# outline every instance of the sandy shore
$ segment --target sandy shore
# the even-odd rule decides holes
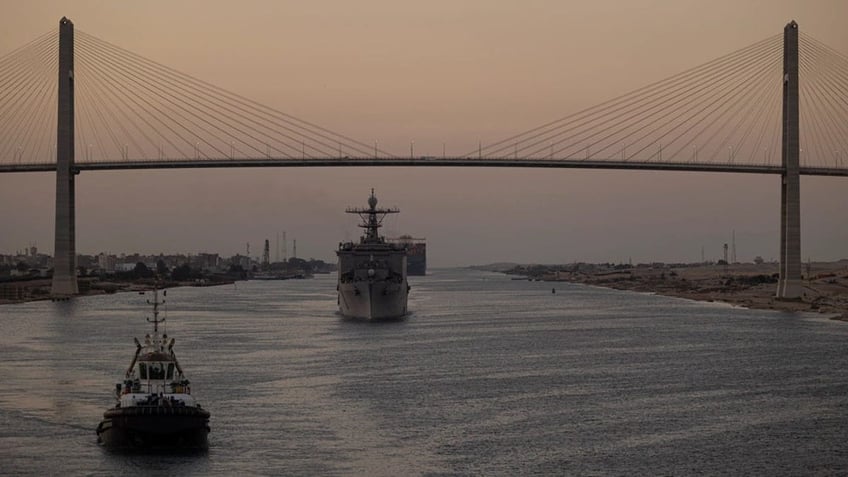
[[[617,289],[647,292],[702,301],[717,301],[755,309],[769,309],[799,312],[816,312],[830,315],[834,318],[848,321],[848,260],[839,262],[811,263],[807,274],[807,264],[804,265],[804,295],[801,300],[789,301],[775,299],[778,265],[774,263],[720,265],[612,267],[585,264],[556,267],[525,267],[523,273],[519,266],[506,273],[523,274],[533,279],[581,283]]]
[[[33,280],[8,282],[0,283],[0,305],[7,304],[12,304],[51,299],[50,294],[52,279],[37,279]],[[149,280],[137,282],[113,282],[90,279],[79,279],[80,296],[86,296],[108,294],[123,292],[142,292],[154,290],[154,283]],[[155,287],[161,289],[185,286],[213,286],[233,283],[232,279],[213,282],[202,282],[190,281],[184,282],[168,281],[158,283]]]

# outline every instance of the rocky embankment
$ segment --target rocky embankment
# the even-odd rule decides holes
[[[844,260],[837,262],[828,262],[805,264],[804,281],[804,295],[799,301],[779,300],[775,298],[779,265],[774,263],[718,265],[670,265],[660,264],[632,266],[590,264],[517,266],[499,271],[536,280],[573,282],[618,289],[653,293],[702,301],[718,301],[751,308],[825,313],[837,319],[848,320],[848,261]]]

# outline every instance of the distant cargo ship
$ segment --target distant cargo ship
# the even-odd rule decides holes
[[[409,287],[407,280],[407,252],[403,245],[389,242],[377,232],[386,214],[399,213],[399,209],[378,209],[376,197],[372,188],[368,202],[369,208],[348,208],[345,212],[358,214],[363,221],[359,226],[365,229],[365,233],[358,242],[340,243],[337,253],[338,259],[338,304],[341,314],[347,317],[370,320],[393,319],[402,317],[407,314],[407,302]]]
[[[407,249],[407,274],[413,276],[426,276],[426,244],[424,238],[415,238],[409,235],[402,235],[396,238],[388,238],[390,242],[402,245]]]

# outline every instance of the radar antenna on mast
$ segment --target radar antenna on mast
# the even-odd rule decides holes
[[[369,208],[347,208],[344,212],[358,214],[363,222],[357,226],[366,229],[366,234],[361,238],[361,243],[382,243],[386,240],[378,234],[378,230],[382,225],[384,218],[389,214],[399,213],[399,209],[395,208],[377,208],[378,202],[373,187],[368,202]]]

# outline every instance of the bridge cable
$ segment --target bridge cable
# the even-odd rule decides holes
[[[345,147],[364,152],[369,146],[299,119],[264,106],[235,94],[201,81],[130,52],[98,39],[101,42],[116,51],[122,52],[129,57],[137,59],[142,64],[149,66],[153,65],[159,73],[165,72],[179,78],[181,82],[197,85],[202,85],[207,88],[207,92],[214,96],[216,100],[221,102],[226,101],[231,105],[236,105],[243,109],[247,104],[253,108],[252,114],[269,116],[276,121],[280,121],[290,124],[304,130],[307,135],[317,135],[329,141],[344,143]],[[325,143],[327,146],[335,144]],[[351,144],[359,145],[357,147]]]
[[[655,82],[602,103],[547,123],[537,127],[486,146],[487,151],[502,145],[507,147],[519,139],[529,135],[535,137],[531,135],[547,128],[555,127],[562,122],[566,125],[570,122],[578,121],[589,115],[593,115],[625,102],[632,101],[633,98],[662,91],[670,85],[686,81],[701,74],[705,71],[709,71],[716,65],[749,54],[749,50],[753,50],[771,44],[779,35],[766,39],[704,64],[695,67],[663,80]],[[470,157],[476,155],[477,150],[467,155]]]
[[[607,127],[601,130],[609,130],[616,126],[622,126],[618,130],[624,130],[652,116],[649,111],[659,112],[671,105],[678,103],[683,99],[691,97],[693,91],[703,90],[702,83],[731,77],[728,73],[713,72],[706,80],[702,79],[699,83],[692,83],[691,78],[686,78],[686,82],[670,83],[666,90],[659,93],[654,92],[645,98],[627,99],[618,103],[626,105],[607,111],[601,110],[590,113],[596,116],[567,130],[562,129],[557,133],[555,128],[535,134],[533,138],[538,138],[542,133],[548,136],[536,140],[532,145],[539,145],[545,141],[549,141],[561,135],[566,131],[575,131],[570,136],[556,140],[552,144],[559,144],[583,134],[582,130],[591,130],[593,122],[600,120],[606,115],[614,113],[622,113],[621,108],[625,107],[633,113],[614,123],[606,123]],[[638,104],[647,100],[652,100],[649,110],[638,109],[634,106],[627,106],[627,104]],[[732,58],[728,60],[750,64],[750,59],[747,55],[739,58]],[[656,94],[662,94],[660,103],[656,102]],[[564,152],[567,148],[559,148],[556,153]],[[633,121],[629,125],[625,124],[628,119]],[[539,153],[541,148],[530,154]]]
[[[21,75],[16,76],[17,82],[9,87],[8,94],[3,95],[1,101],[5,100],[5,104],[0,108],[0,112],[4,119],[0,120],[0,128],[7,143],[6,148],[24,147],[20,143],[20,138],[29,122],[30,117],[37,114],[38,97],[44,94],[49,88],[49,81],[45,73],[45,63],[49,57],[49,51],[30,51],[31,56],[23,63]]]
[[[234,139],[261,153],[262,151],[254,147],[249,143],[243,141],[238,137],[208,121],[203,121]],[[183,116],[178,109],[171,107],[170,109],[188,121],[192,123],[192,125],[201,129],[206,133],[210,133],[209,130],[199,125],[189,117]],[[146,89],[161,99],[167,99],[161,92],[147,87],[142,83],[135,82],[140,86]],[[178,95],[174,95],[172,99],[193,108],[192,104],[185,101]],[[163,86],[162,90],[181,89],[179,86],[171,84]],[[250,135],[250,133],[238,128],[234,127],[238,131],[249,136],[258,141],[260,140]],[[125,73],[129,76],[133,76],[131,72],[121,66],[117,66],[122,68]],[[196,117],[203,119],[203,112]],[[170,103],[166,101],[162,104],[167,105]]]
[[[614,127],[618,126],[618,131],[624,131],[630,129],[669,108],[673,111],[675,106],[680,106],[685,99],[691,101],[694,93],[699,93],[695,98],[704,94],[714,94],[705,88],[706,81],[702,81],[698,83],[683,84],[671,91],[671,93],[666,95],[660,103],[654,103],[646,110],[642,109],[613,123],[607,123],[607,127],[603,130],[610,130]],[[733,77],[726,73],[717,73],[707,77],[707,81],[714,82],[717,80],[722,81],[717,85],[720,87],[730,81]],[[633,135],[636,132],[632,131],[624,137],[619,137],[615,142],[619,143]],[[751,64],[750,59],[743,57],[742,60],[747,64]],[[577,126],[585,129],[587,124]],[[613,136],[607,136],[607,141]],[[644,136],[638,141],[644,141]],[[633,120],[628,124],[627,119]],[[598,144],[591,144],[592,147]],[[595,149],[595,153],[599,152]],[[631,157],[635,155],[631,153]]]
[[[132,94],[114,74],[113,70],[102,67],[93,59],[85,49],[80,49],[80,57],[92,71],[92,79],[97,78],[103,81],[102,87],[97,90],[106,90],[110,93],[112,98],[118,101],[143,123],[152,131],[156,131],[156,127],[150,122],[150,118],[168,128],[168,126],[164,119],[168,116],[154,105],[151,105],[144,95],[136,93]],[[125,115],[132,127],[151,147],[156,148],[157,143],[148,132],[129,116]],[[136,143],[140,157],[143,157],[145,149]],[[125,158],[129,158],[129,151],[124,151]],[[169,140],[169,144],[176,149],[179,149]],[[183,139],[186,144],[192,144],[187,139]],[[119,111],[124,111],[119,106]]]
[[[166,85],[168,86],[164,86],[160,89],[166,89],[170,90],[173,86],[174,85]],[[221,128],[216,126],[220,131],[221,129]],[[236,138],[238,139],[242,142],[240,138]],[[232,125],[229,126],[232,127]],[[208,129],[207,132],[209,132]],[[224,131],[225,133],[227,132],[225,131]],[[222,142],[224,141],[222,140],[221,140]],[[230,136],[233,137],[235,136]],[[211,124],[210,122],[209,124]]]
[[[828,129],[840,149],[837,153],[836,161],[839,162],[848,150],[846,125],[848,125],[848,86],[843,82],[848,75],[848,59],[838,53],[834,53],[825,47],[820,47],[820,42],[803,34],[801,45],[804,50],[804,57],[813,56],[812,60],[807,64],[808,69],[815,69],[817,74],[813,78],[812,84],[816,84],[820,79],[820,94],[827,98],[821,98],[822,106],[830,120]],[[807,82],[801,84],[803,89]]]
[[[832,57],[826,58],[819,56],[820,52],[803,42],[804,54],[801,59],[801,67],[804,80],[801,85],[801,96],[807,106],[802,112],[806,118],[802,123],[802,143],[806,145],[808,158],[813,147],[824,163],[831,153],[823,148],[825,143],[844,149],[846,145],[845,141],[846,133],[844,127],[846,110],[844,96],[845,87],[837,83],[839,73],[833,74],[834,66],[838,66],[838,61],[834,62]],[[832,90],[838,90],[843,94],[834,95]],[[809,141],[804,138],[808,135],[804,132],[812,134]],[[840,155],[839,151],[835,151],[837,161]]]

